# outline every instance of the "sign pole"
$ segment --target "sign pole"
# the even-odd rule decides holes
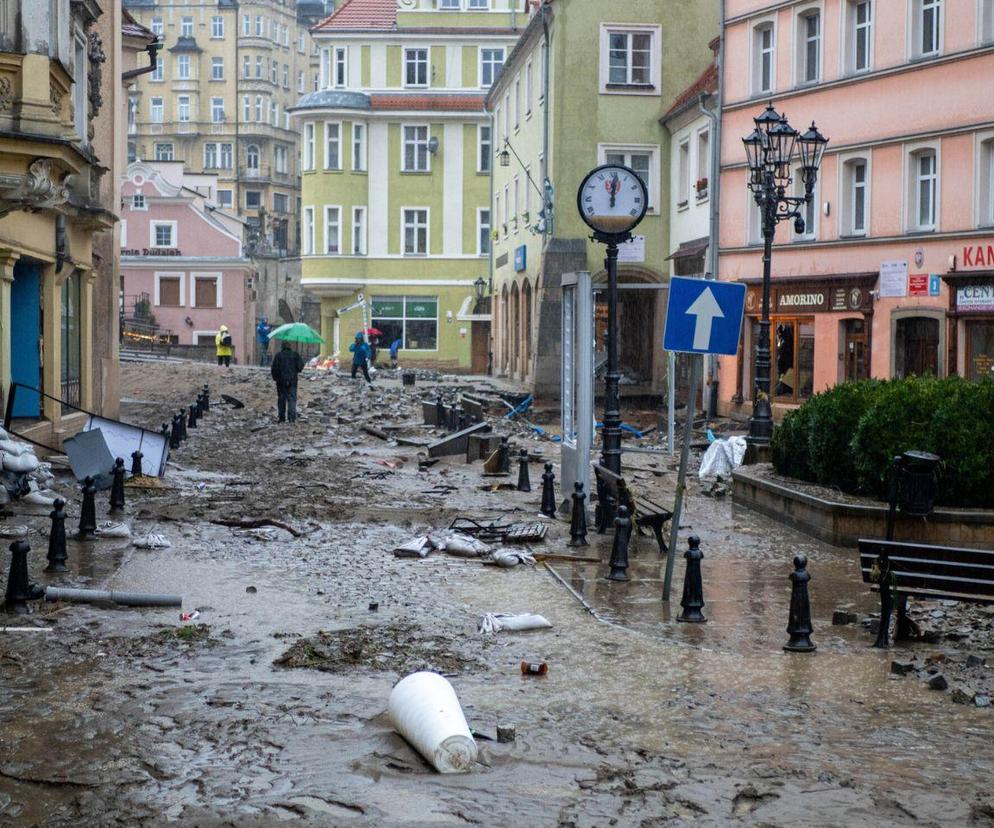
[[[667,435],[668,445],[668,452],[671,457],[675,452],[675,416],[676,372],[676,354],[671,351],[668,352],[668,425]]]
[[[687,417],[684,425],[683,440],[673,514],[671,521],[671,534],[666,564],[662,599],[665,603],[670,601],[672,578],[679,531],[689,456],[690,446],[692,438],[698,388],[701,375],[701,363],[704,357],[697,354],[690,354],[691,364],[691,372],[687,405]]]
[[[616,241],[612,240],[607,243],[607,254],[605,262],[608,278],[607,370],[605,380],[605,394],[602,439],[602,465],[616,475],[621,475],[621,423],[619,389],[618,328],[618,280],[617,273],[618,245]]]

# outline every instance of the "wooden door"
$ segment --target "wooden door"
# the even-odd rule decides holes
[[[490,322],[473,321],[471,331],[471,372],[475,374],[488,374],[490,349],[490,336],[491,326]]]

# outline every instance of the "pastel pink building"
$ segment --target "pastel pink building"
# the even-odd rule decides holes
[[[753,364],[761,302],[762,242],[759,212],[748,189],[743,139],[769,100],[802,132],[814,120],[830,140],[803,233],[796,234],[791,221],[781,223],[773,252],[771,308],[772,388],[776,415],[838,382],[871,376],[884,378],[925,373],[994,377],[994,94],[994,0],[726,0],[721,156],[720,279],[747,283],[747,316],[739,356],[721,360],[719,399],[722,412],[749,417],[753,395]],[[797,196],[804,192],[796,175]]]
[[[121,264],[125,339],[154,335],[180,345],[214,347],[214,338],[222,324],[227,326],[234,343],[234,362],[253,363],[255,308],[252,286],[255,269],[243,252],[243,221],[216,208],[216,176],[185,173],[181,162],[135,162],[129,165],[122,190]]]

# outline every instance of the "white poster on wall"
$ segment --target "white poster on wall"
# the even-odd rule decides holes
[[[885,261],[880,264],[879,285],[880,297],[906,297],[908,288],[908,261]]]
[[[619,253],[618,262],[641,263],[645,262],[645,236],[641,235],[635,235],[630,242],[619,245]]]

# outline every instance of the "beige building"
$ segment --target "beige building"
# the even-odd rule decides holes
[[[215,174],[218,178],[216,201],[223,208],[233,211],[250,222],[249,248],[257,257],[282,259],[297,254],[300,181],[297,132],[292,128],[288,112],[301,96],[317,88],[318,57],[307,29],[325,15],[324,3],[287,0],[124,0],[126,8],[164,42],[155,71],[139,79],[130,97],[128,160],[182,160],[189,172]]]

